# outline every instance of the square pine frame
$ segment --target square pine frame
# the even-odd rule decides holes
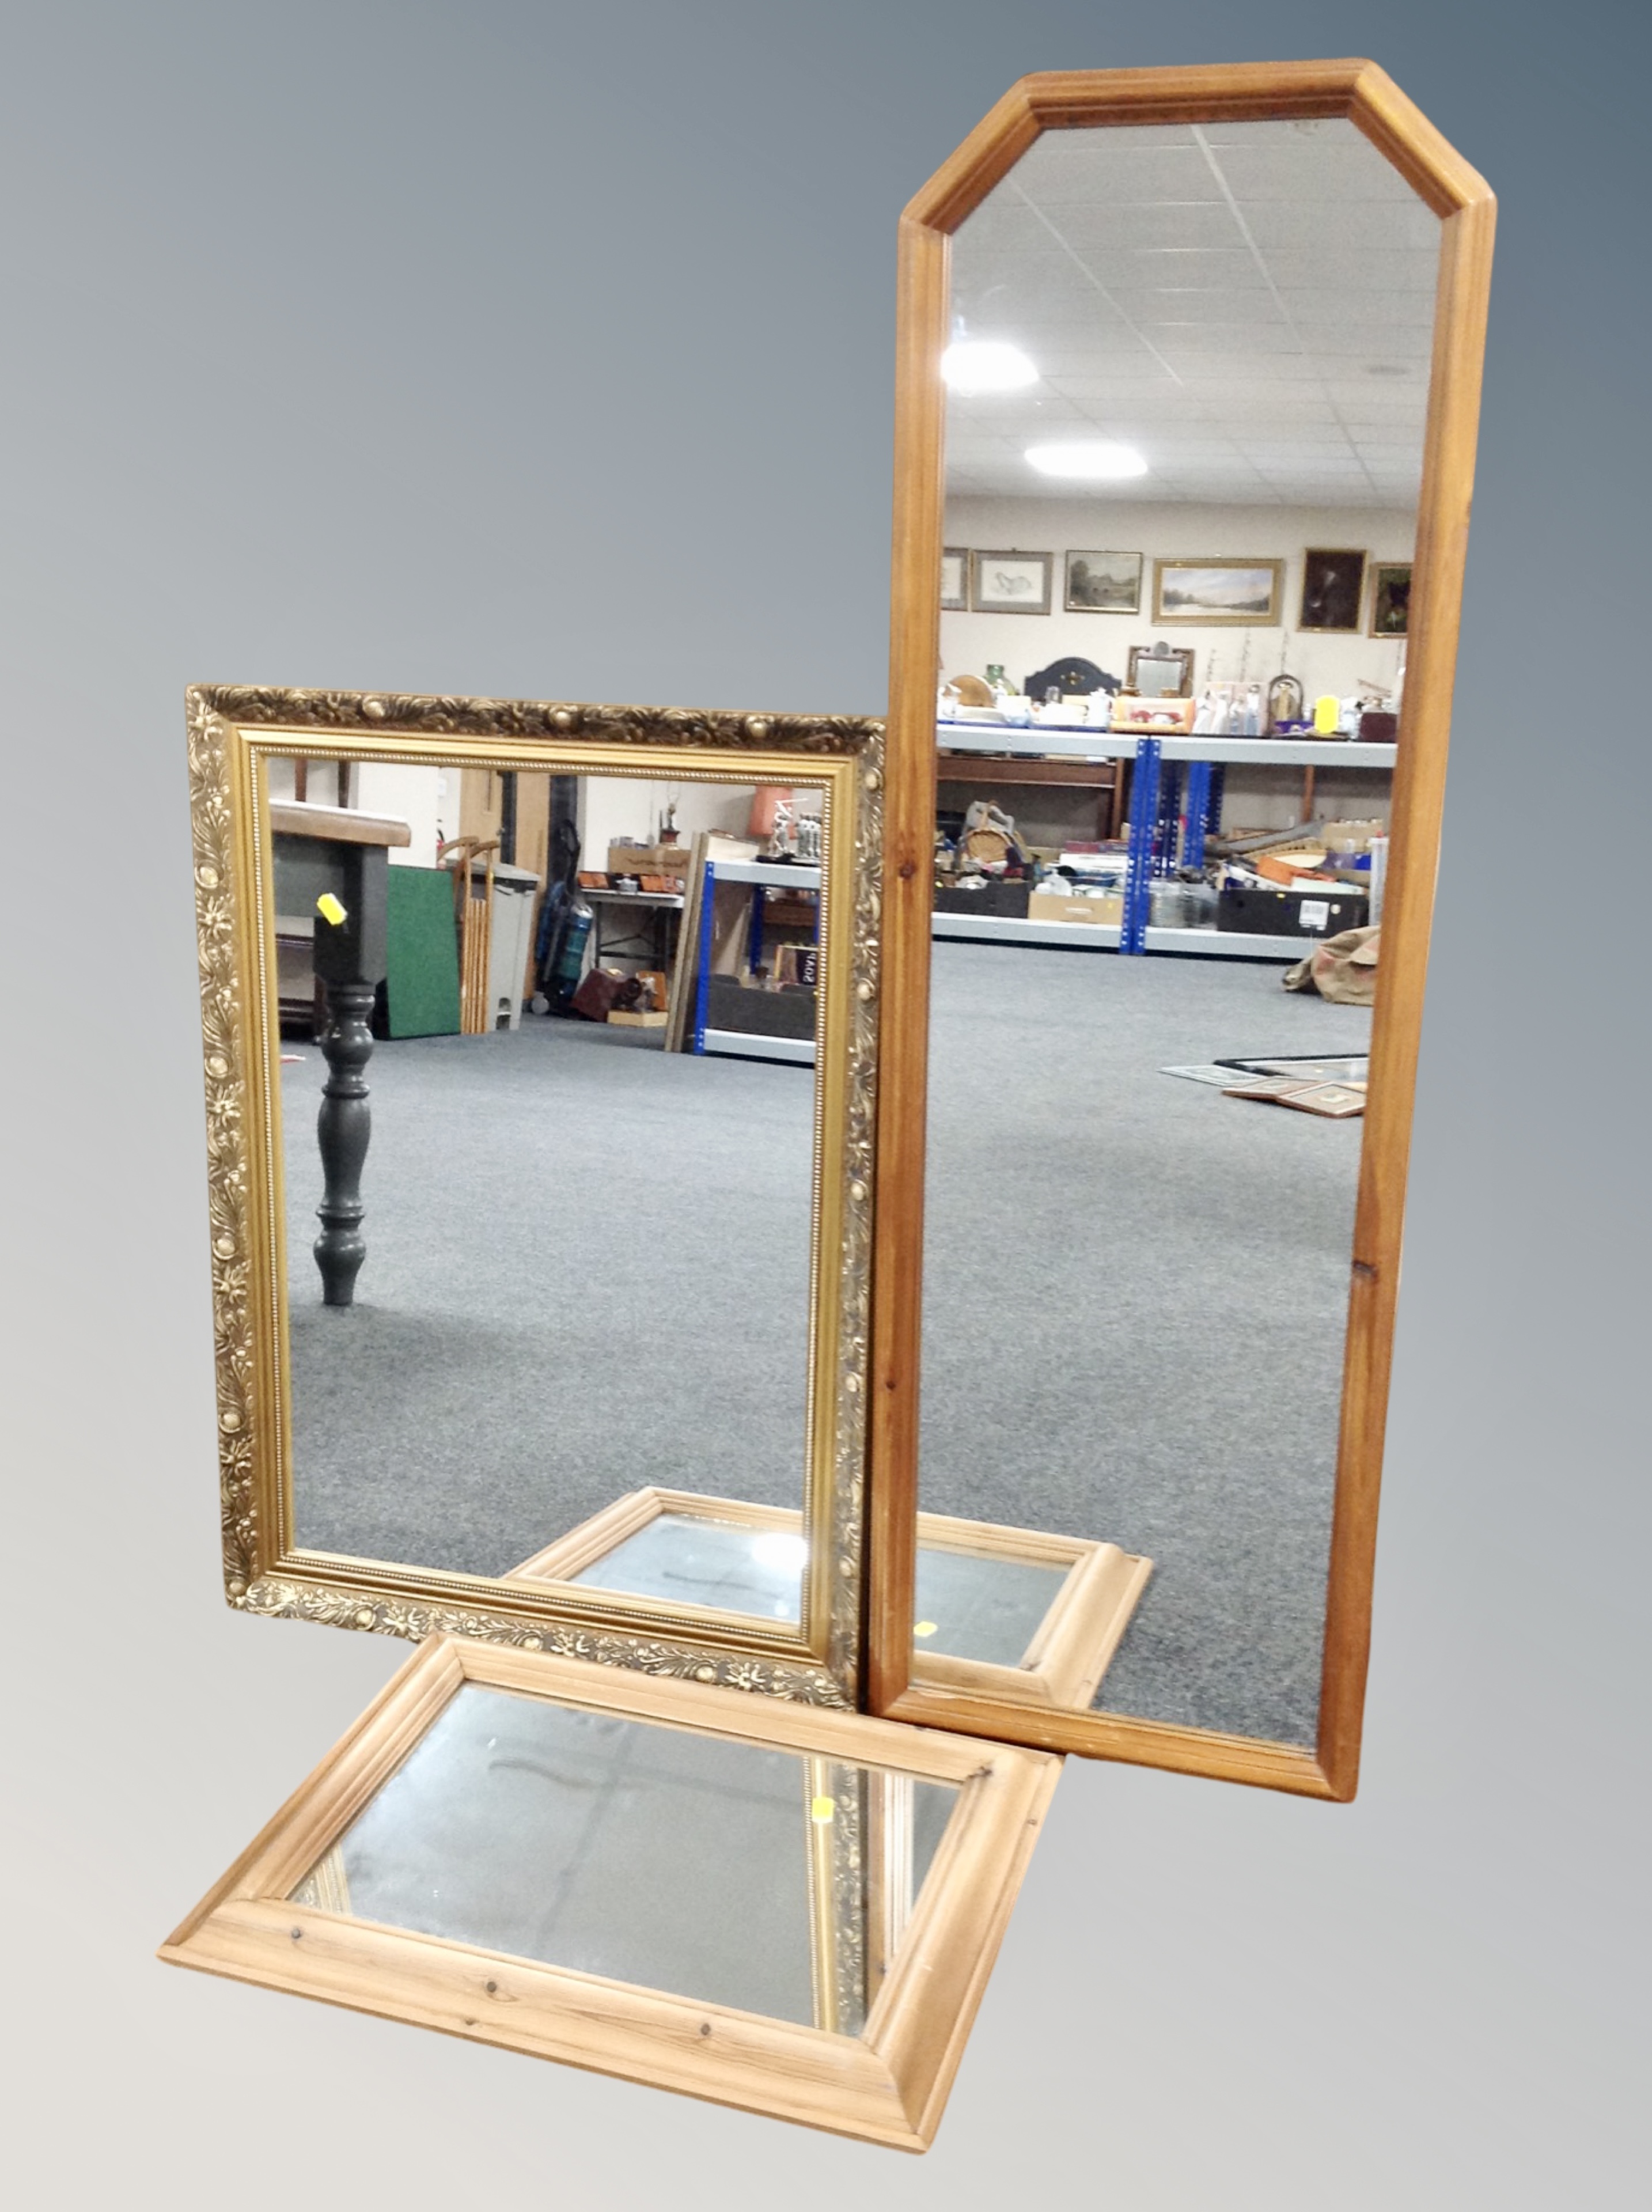
[[[748,1694],[487,1644],[442,1638],[424,1644],[160,1951],[161,1960],[904,2149],[920,2152],[931,2142],[1061,1765],[1047,1754]],[[572,1707],[953,1785],[960,1796],[859,2035],[849,2036],[375,1923],[292,1901],[292,1893],[421,1741],[461,1686],[471,1682]]]

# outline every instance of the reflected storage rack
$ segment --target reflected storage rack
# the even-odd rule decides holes
[[[808,1035],[794,1035],[713,1022],[714,981],[711,964],[715,890],[720,885],[749,885],[752,891],[746,955],[748,966],[759,961],[764,945],[767,892],[773,888],[807,895],[815,904],[815,937],[817,943],[822,870],[814,864],[707,858],[704,863],[697,921],[693,1012],[691,1023],[692,1048],[695,1053],[763,1059],[811,1066],[815,1066],[814,993],[809,994]],[[761,1001],[779,994],[742,993],[757,1002],[750,1011],[758,1016],[764,1011]]]
[[[1121,924],[1092,924],[950,911],[932,915],[932,934],[937,939],[985,940],[1088,950],[1275,960],[1300,958],[1311,937],[1151,925],[1148,918],[1152,884],[1173,874],[1179,855],[1189,867],[1202,865],[1205,842],[1220,806],[1220,772],[1230,764],[1330,769],[1392,775],[1398,750],[1394,744],[1330,739],[1274,739],[1183,736],[1157,738],[1048,727],[1023,730],[943,723],[937,731],[939,781],[957,785],[969,780],[963,762],[972,753],[989,761],[994,783],[1011,782],[1005,766],[1018,758],[1039,765],[1047,782],[1050,763],[1070,761],[1075,769],[1107,763],[1132,764],[1132,839]]]

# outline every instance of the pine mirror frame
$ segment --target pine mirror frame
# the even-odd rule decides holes
[[[868,1691],[872,1711],[911,1722],[1345,1802],[1357,1789],[1369,1650],[1376,1525],[1409,1146],[1472,492],[1496,204],[1489,187],[1376,64],[1357,60],[1040,74],[1015,85],[907,207],[900,224],[879,1177],[873,1268],[873,1401],[870,1434]],[[1389,161],[1441,221],[1440,260],[1383,932],[1383,958],[1372,1043],[1371,1095],[1359,1167],[1316,1743],[1311,1749],[1109,1713],[1042,1713],[911,1681],[918,1472],[932,849],[935,815],[934,672],[939,659],[938,579],[944,533],[944,390],[938,363],[950,334],[950,237],[1042,132],[1088,126],[1345,118]]]
[[[255,687],[193,686],[186,702],[204,1078],[223,1580],[228,1602],[238,1611],[313,1621],[418,1641],[436,1634],[464,1637],[835,1708],[856,1704],[863,1634],[861,1575],[872,1194],[875,1147],[884,724],[879,720]],[[288,1425],[284,1237],[276,1083],[280,1057],[266,761],[291,757],[816,787],[829,819],[821,927],[827,958],[817,1031],[805,1506],[811,1539],[799,1626],[569,1587],[535,1589],[507,1580],[307,1551],[295,1541]]]
[[[1060,1772],[1060,1761],[1024,1748],[902,1728],[861,1715],[748,1698],[695,1681],[612,1674],[575,1661],[439,1636],[424,1643],[158,1951],[161,1960],[912,2153],[931,2145]],[[818,1989],[844,1970],[884,1961],[877,1994],[858,2034],[799,2023],[351,1916],[317,1897],[301,1903],[294,1890],[424,1736],[457,1692],[471,1683],[581,1711],[954,1787],[958,1798],[904,1929],[875,1905],[886,1864],[874,1819],[810,1831]],[[869,1912],[864,1936],[838,1948],[836,1905],[854,1901],[864,1886]]]

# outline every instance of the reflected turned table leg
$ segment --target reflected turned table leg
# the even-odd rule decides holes
[[[355,1281],[366,1256],[361,1183],[372,1127],[366,1070],[374,1048],[370,1025],[378,982],[386,973],[387,860],[383,848],[356,845],[335,848],[339,884],[337,895],[318,902],[314,944],[314,970],[325,990],[327,1017],[319,1043],[329,1070],[316,1124],[325,1192],[317,1211],[323,1227],[313,1247],[326,1306],[349,1307],[354,1300]]]
[[[324,1178],[324,1194],[317,1212],[323,1226],[313,1249],[322,1277],[324,1304],[348,1307],[353,1301],[355,1279],[367,1253],[360,1227],[365,1210],[361,1194],[361,1178],[370,1139],[371,1111],[365,1071],[374,1048],[369,1024],[375,994],[375,984],[361,979],[325,984],[327,1024],[319,1044],[329,1070],[318,1115],[317,1134]]]

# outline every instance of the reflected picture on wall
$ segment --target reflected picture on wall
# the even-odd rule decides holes
[[[1298,626],[1303,630],[1321,632],[1354,632],[1358,629],[1366,559],[1364,550],[1309,549],[1305,553],[1303,597]]]
[[[1277,560],[1219,560],[1163,559],[1156,562],[1153,621],[1199,623],[1204,624],[1274,625],[1279,623],[1284,563]]]
[[[1065,607],[1066,611],[1098,611],[1133,615],[1139,611],[1144,556],[1139,552],[1069,550],[1066,555]]]
[[[1407,635],[1412,573],[1411,562],[1393,564],[1373,564],[1374,583],[1370,632],[1373,636],[1403,637]]]

